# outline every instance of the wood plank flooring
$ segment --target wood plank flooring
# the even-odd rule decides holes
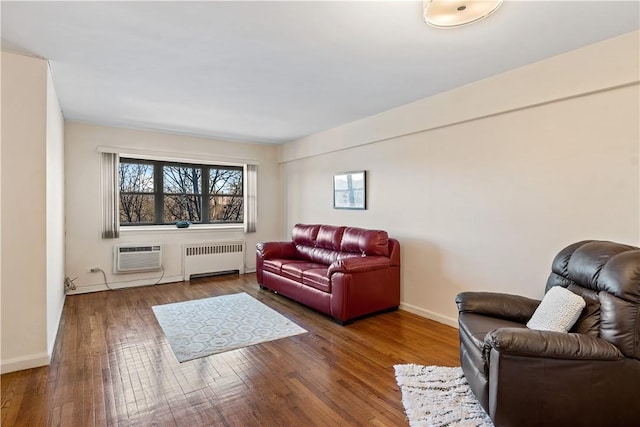
[[[1,426],[285,426],[407,426],[407,422],[394,376],[393,365],[407,363],[430,365],[458,366],[458,337],[455,329],[403,311],[384,314],[360,320],[343,328],[327,317],[283,297],[258,288],[254,274],[197,279],[187,282],[67,296],[51,366],[1,375]],[[181,363],[177,362],[151,310],[151,306],[239,292],[246,292],[303,327],[308,333]]]

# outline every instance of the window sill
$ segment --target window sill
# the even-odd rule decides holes
[[[179,228],[174,225],[164,225],[142,226],[124,226],[120,227],[120,234],[139,233],[162,232],[181,232],[185,233],[203,232],[220,231],[224,232],[239,231],[244,232],[244,225],[241,224],[237,225],[194,224],[187,228]]]

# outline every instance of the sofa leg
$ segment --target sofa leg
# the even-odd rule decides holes
[[[267,290],[267,288],[261,284],[259,284],[259,288],[263,290]]]
[[[348,320],[344,321],[337,318],[334,318],[334,321],[340,325],[343,326],[349,325],[349,324],[353,323],[353,319]]]

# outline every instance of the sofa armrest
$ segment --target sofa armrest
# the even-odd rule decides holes
[[[366,256],[364,257],[354,257],[344,258],[336,261],[331,264],[328,269],[328,275],[330,276],[335,273],[353,273],[366,272],[390,268],[391,262],[389,258],[382,256]]]
[[[500,293],[482,292],[464,292],[457,295],[456,302],[459,312],[472,313],[496,317],[525,324],[531,317],[540,303],[540,301],[521,296]]]
[[[618,360],[624,357],[617,347],[605,340],[587,335],[517,328],[501,328],[489,332],[485,337],[484,344],[484,350],[485,354],[493,349],[513,355],[558,359],[587,360]]]
[[[296,258],[296,250],[295,245],[291,242],[263,242],[256,245],[257,255],[263,259],[286,258]]]

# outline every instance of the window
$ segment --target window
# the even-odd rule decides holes
[[[120,220],[121,224],[132,223],[154,223],[154,169],[152,164],[144,163],[126,163],[121,161],[119,167],[120,203]]]
[[[213,219],[213,222],[243,222],[244,207],[243,204],[243,169],[236,169],[209,168],[209,217]]]
[[[121,158],[119,166],[120,216],[120,225],[148,225],[171,224],[181,220],[204,224],[219,223],[243,224],[244,220],[243,168],[236,166],[216,166]]]
[[[181,220],[187,220],[193,222],[202,222],[202,183],[203,175],[201,167],[189,166],[176,165],[162,165],[163,194],[162,195],[162,214],[157,216],[164,218],[162,223],[174,223]]]

